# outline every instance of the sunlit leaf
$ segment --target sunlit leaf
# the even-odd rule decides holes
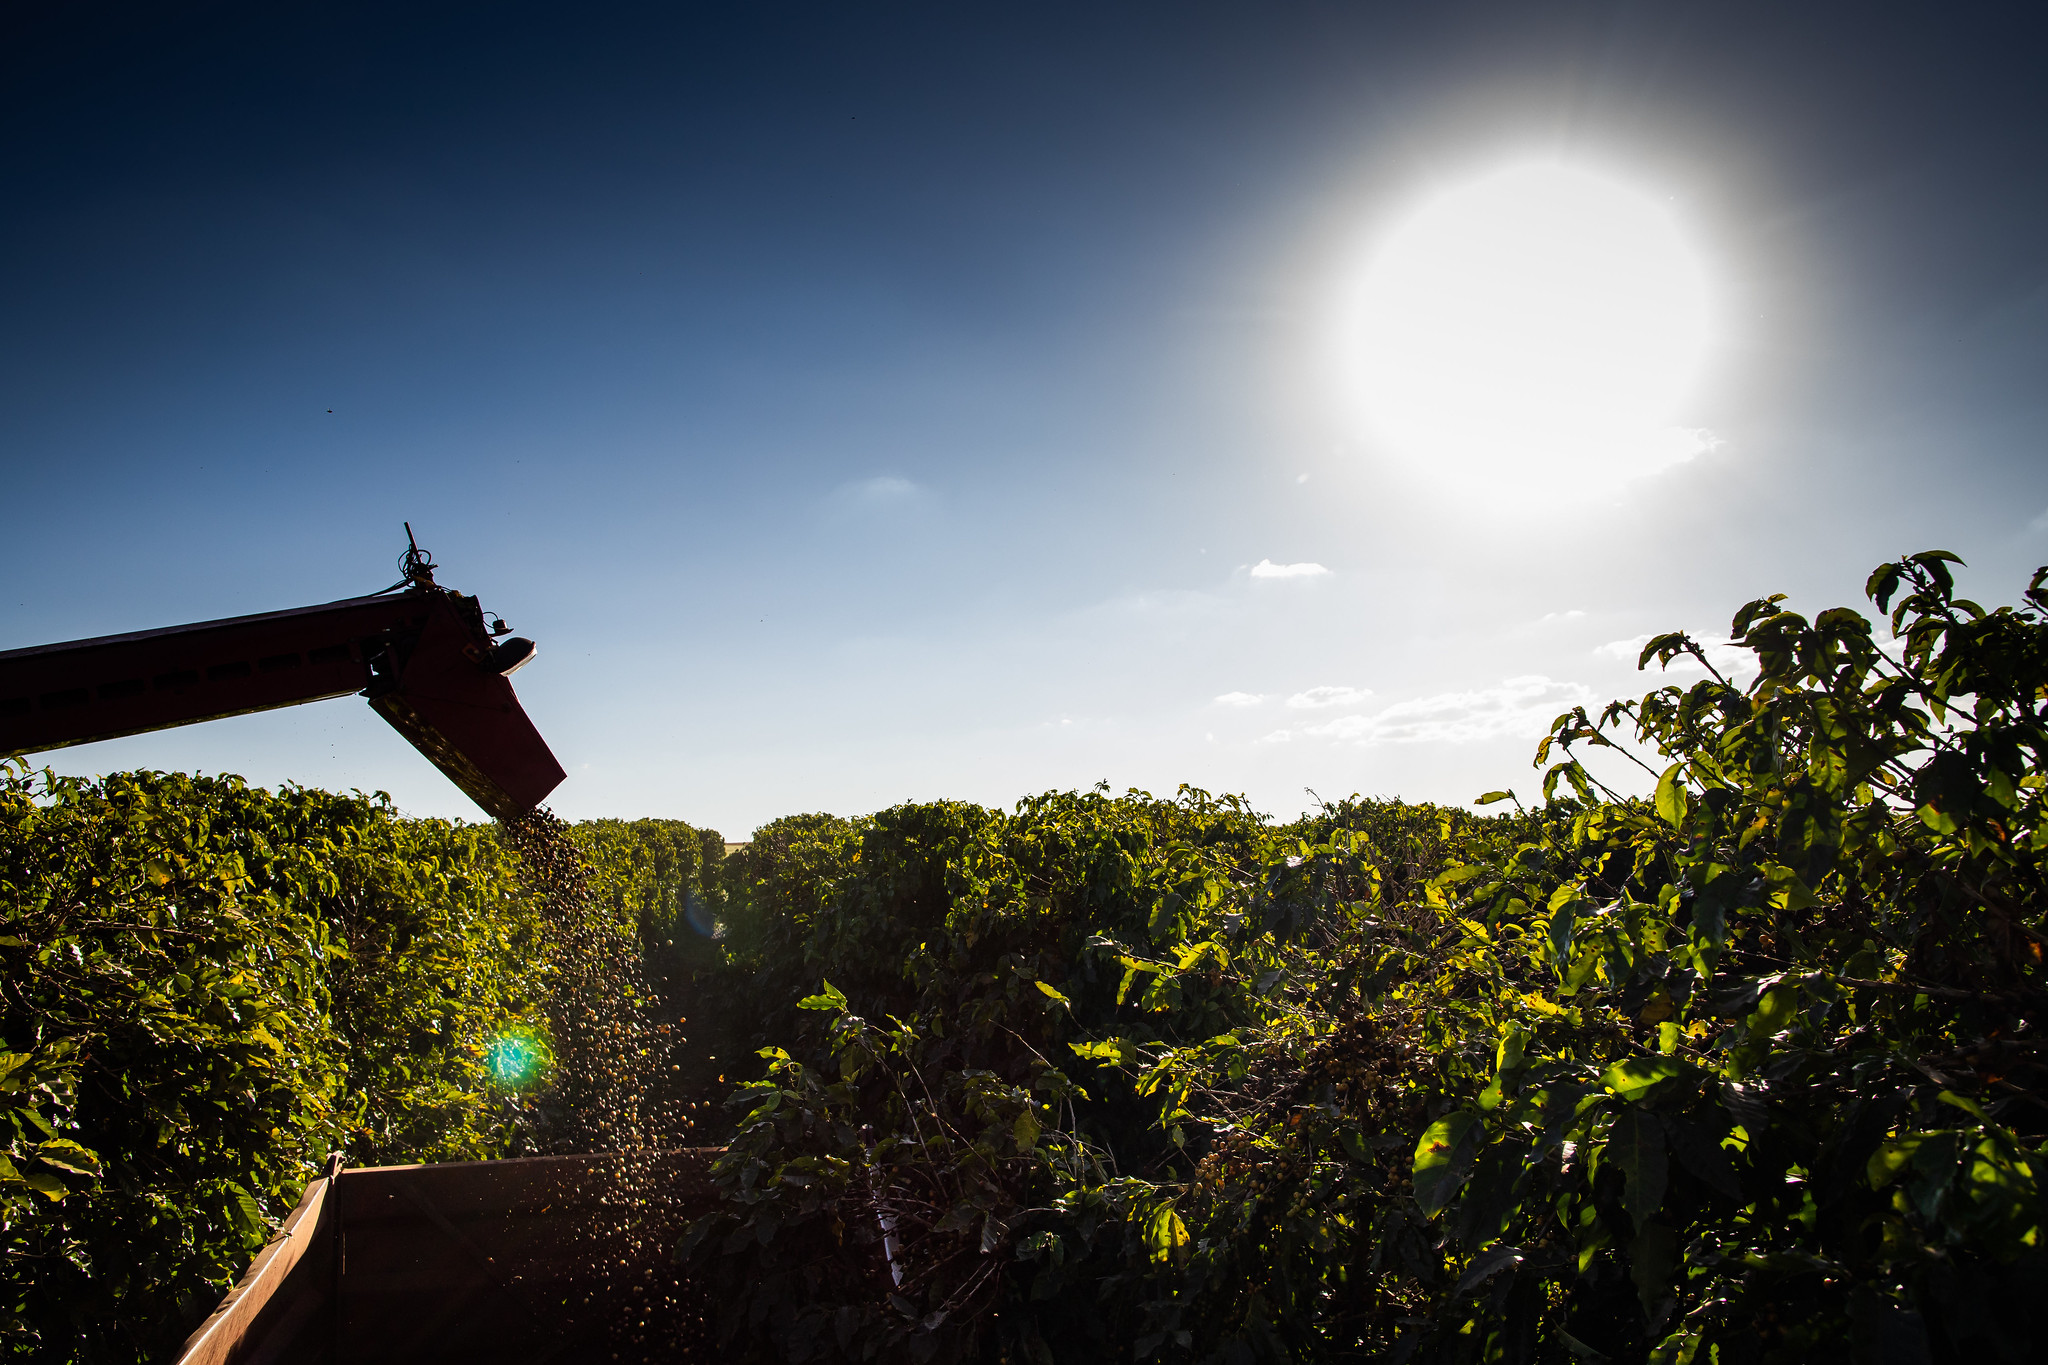
[[[1472,1157],[1472,1141],[1478,1122],[1477,1116],[1460,1110],[1439,1119],[1424,1132],[1415,1149],[1412,1167],[1414,1195],[1425,1216],[1432,1217],[1446,1206],[1469,1175]]]

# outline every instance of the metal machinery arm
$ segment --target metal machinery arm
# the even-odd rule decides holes
[[[509,820],[534,809],[566,774],[519,705],[507,676],[534,656],[533,642],[489,630],[477,599],[434,585],[431,563],[416,550],[408,556],[405,590],[290,610],[0,652],[0,756],[18,755],[357,693],[490,815]]]

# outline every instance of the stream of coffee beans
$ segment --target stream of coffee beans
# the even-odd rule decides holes
[[[538,1107],[537,1146],[559,1154],[610,1154],[598,1215],[585,1226],[566,1228],[561,1236],[579,1240],[587,1270],[573,1291],[580,1300],[560,1347],[597,1348],[622,1362],[704,1358],[712,1352],[704,1307],[674,1264],[672,1250],[690,1219],[708,1208],[707,1153],[687,1158],[694,1126],[685,1098],[658,1084],[681,1037],[677,1025],[656,1018],[659,1001],[644,972],[636,926],[623,922],[593,891],[591,875],[564,822],[543,808],[501,827],[543,912],[553,1081]]]

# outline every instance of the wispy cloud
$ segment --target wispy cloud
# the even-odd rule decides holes
[[[1497,686],[1467,691],[1448,692],[1396,703],[1372,715],[1351,715],[1266,736],[1266,742],[1281,742],[1292,734],[1362,745],[1425,743],[1459,744],[1502,737],[1533,738],[1543,734],[1554,717],[1574,706],[1590,703],[1594,694],[1581,684],[1532,675],[1506,679]]]
[[[1346,686],[1317,686],[1292,695],[1287,699],[1286,706],[1296,709],[1318,709],[1336,706],[1347,706],[1361,704],[1373,695],[1373,690]]]
[[[1249,574],[1253,579],[1308,579],[1330,575],[1332,571],[1318,563],[1304,562],[1285,564],[1277,564],[1268,559],[1262,559],[1259,563],[1250,567]]]
[[[2048,530],[2048,509],[2044,509],[2041,513],[2032,518],[2028,524],[2029,532],[2040,533]]]
[[[1748,649],[1694,632],[1694,638],[1699,641],[1712,665],[1725,676],[1755,671],[1756,656]],[[1645,645],[1654,637],[1647,633],[1627,639],[1612,641],[1593,648],[1594,655],[1615,659],[1634,668]],[[1705,672],[1698,661],[1688,653],[1677,657],[1667,667],[1668,672]]]
[[[1595,655],[1627,662],[1633,665],[1638,659],[1642,649],[1653,636],[1647,633],[1635,637],[1603,643],[1592,650]]]
[[[909,479],[891,475],[880,475],[843,484],[833,494],[834,501],[845,507],[875,509],[905,505],[923,496],[927,491]]]
[[[1538,626],[1564,623],[1584,618],[1587,614],[1584,610],[1572,609],[1560,612],[1555,611],[1544,614],[1537,622]]]
[[[1702,454],[1711,454],[1718,451],[1728,442],[1709,427],[1692,428],[1670,428],[1665,435],[1670,445],[1671,458],[1676,462],[1688,461]]]
[[[1213,700],[1215,704],[1231,707],[1252,707],[1261,704],[1264,699],[1262,695],[1239,691],[1234,691],[1216,696]]]

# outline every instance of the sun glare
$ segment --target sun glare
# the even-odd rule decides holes
[[[1514,166],[1444,192],[1423,204],[1378,245],[1344,313],[1346,375],[1374,437],[1407,471],[1466,490],[1527,494],[1649,473],[1699,452],[1708,438],[1675,424],[1704,364],[1710,329],[1709,289],[1702,265],[1664,204],[1589,171],[1551,163]]]
[[[544,1076],[549,1066],[548,1049],[536,1034],[522,1028],[513,1028],[502,1033],[489,1044],[485,1052],[485,1067],[492,1079],[505,1088],[516,1091],[529,1088]]]

